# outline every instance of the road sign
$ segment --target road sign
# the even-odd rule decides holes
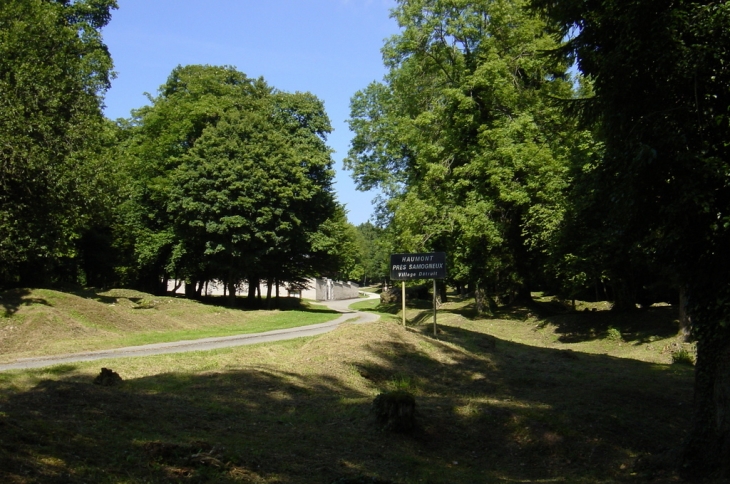
[[[391,280],[436,279],[446,279],[446,255],[442,252],[436,252],[433,253],[392,254],[390,264],[390,276]]]

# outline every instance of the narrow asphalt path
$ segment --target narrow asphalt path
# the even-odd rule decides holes
[[[328,301],[322,301],[318,303],[344,314],[332,321],[305,326],[259,333],[197,339],[120,348],[54,356],[21,359],[9,364],[0,364],[0,371],[16,369],[28,369],[63,364],[111,358],[133,357],[194,351],[202,351],[237,346],[246,345],[319,335],[333,330],[342,323],[348,321],[358,324],[372,322],[379,319],[379,315],[349,309],[349,305],[366,299],[357,298],[344,300]],[[378,294],[366,293],[369,299],[379,298]]]

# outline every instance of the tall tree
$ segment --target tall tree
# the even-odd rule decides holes
[[[730,475],[730,257],[726,256],[730,241],[730,87],[730,2],[645,0],[593,2],[536,0],[532,1],[556,26],[556,37],[568,39],[557,53],[576,59],[580,70],[594,80],[595,96],[568,106],[588,123],[597,123],[607,151],[588,181],[603,200],[611,205],[606,212],[605,231],[620,235],[616,246],[628,252],[639,246],[646,257],[671,271],[689,294],[688,308],[697,342],[697,356],[693,427],[677,460],[684,475],[698,477],[713,474]]]
[[[173,219],[174,214],[168,211],[167,206],[172,187],[170,176],[181,163],[181,159],[196,143],[206,128],[215,126],[228,110],[252,100],[268,96],[271,90],[264,82],[251,79],[230,66],[177,66],[159,89],[157,97],[150,97],[151,105],[135,110],[131,119],[121,122],[122,130],[118,156],[125,166],[128,179],[128,196],[117,212],[118,219],[117,244],[126,247],[132,255],[125,270],[127,283],[153,292],[166,291],[165,279],[168,275],[194,283],[204,277],[202,261],[191,261],[192,254],[173,251],[176,241]]]
[[[523,1],[402,0],[393,13],[403,30],[387,42],[382,52],[389,71],[384,83],[374,83],[352,98],[350,128],[356,133],[346,162],[360,188],[382,187],[388,198],[385,206],[397,239],[396,250],[442,250],[450,254],[451,277],[459,284],[473,283],[480,295],[528,297],[551,232],[557,228],[562,212],[562,195],[566,187],[571,140],[576,137],[574,127],[551,105],[550,96],[571,96],[571,83],[556,80],[565,73],[566,63],[545,57],[542,52],[557,47],[541,20],[525,12]]]
[[[40,283],[47,279],[52,268],[63,258],[73,255],[75,243],[104,198],[103,175],[105,168],[99,158],[100,139],[105,131],[101,110],[103,94],[109,86],[112,62],[100,32],[110,19],[110,11],[116,7],[116,0],[8,0],[0,3],[0,285]]]

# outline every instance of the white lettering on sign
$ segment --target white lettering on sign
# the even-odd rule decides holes
[[[413,270],[434,269],[439,269],[444,267],[444,263],[432,263],[430,264],[409,264],[408,269],[409,270]]]
[[[423,262],[430,261],[434,259],[434,255],[429,255],[425,256],[407,256],[402,258],[402,262]]]

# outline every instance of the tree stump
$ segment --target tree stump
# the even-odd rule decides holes
[[[94,379],[93,383],[98,385],[105,386],[113,386],[118,384],[122,382],[122,379],[119,374],[112,370],[107,368],[102,368],[100,374]]]
[[[382,393],[374,399],[372,406],[373,411],[378,422],[382,424],[386,430],[403,433],[409,433],[416,429],[416,405],[414,396],[408,392],[400,390]]]

